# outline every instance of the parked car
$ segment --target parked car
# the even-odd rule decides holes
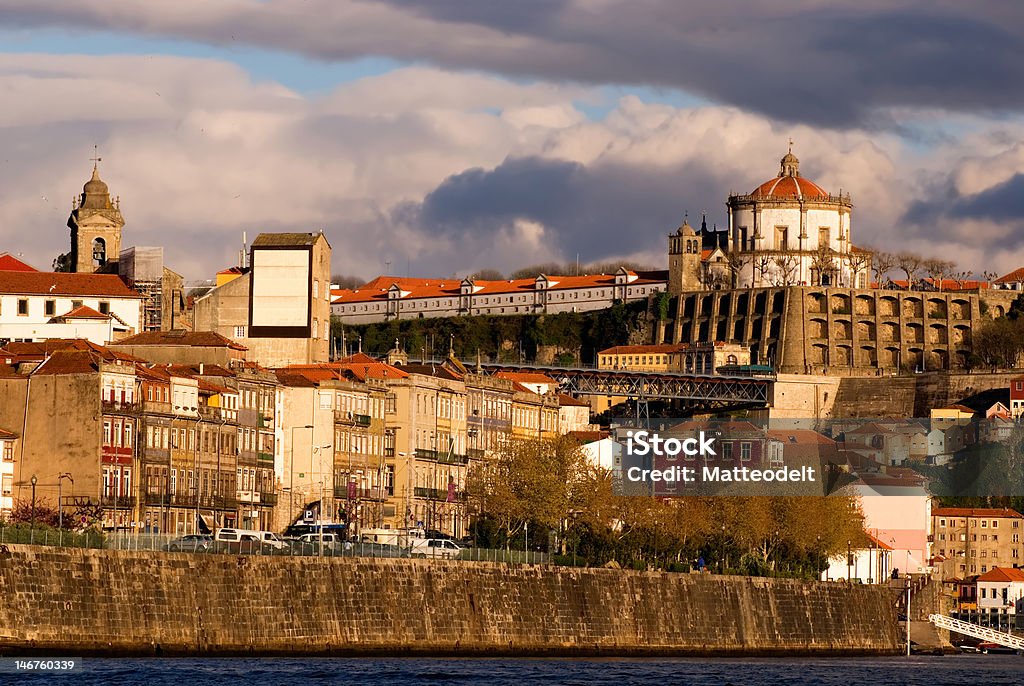
[[[258,542],[268,547],[283,550],[287,548],[286,544],[279,539],[273,532],[266,531],[228,528],[221,528],[216,532],[215,540],[219,542],[233,543],[242,542]]]
[[[193,534],[179,537],[172,540],[164,546],[164,550],[176,552],[206,552],[211,548],[213,541],[213,537],[206,534]]]
[[[448,539],[415,539],[412,544],[411,548],[412,556],[422,558],[428,557],[431,558],[454,559],[458,557],[462,549],[460,546],[453,541]]]

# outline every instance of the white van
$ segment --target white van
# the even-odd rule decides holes
[[[432,558],[453,559],[457,558],[461,552],[462,548],[453,541],[446,539],[413,539],[411,548],[412,556],[421,558],[426,557]]]
[[[220,528],[215,535],[215,540],[221,542],[259,542],[277,549],[283,549],[288,545],[280,540],[273,532],[267,531],[227,528]]]

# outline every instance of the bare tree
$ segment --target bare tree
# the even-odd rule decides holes
[[[825,285],[825,276],[833,274],[836,270],[836,252],[827,246],[819,246],[816,250],[812,259],[811,268],[817,272],[817,285]]]
[[[943,291],[943,283],[947,277],[955,271],[956,265],[951,261],[934,258],[929,258],[922,261],[921,267],[928,276],[931,281],[932,286],[939,291]]]
[[[783,287],[793,285],[797,272],[799,264],[798,258],[791,254],[776,254],[772,260],[772,281],[775,286]]]
[[[899,252],[895,257],[894,266],[904,272],[907,278],[907,290],[913,290],[918,275],[922,268],[922,258],[918,255],[907,252]]]
[[[856,287],[857,278],[860,273],[869,271],[872,264],[873,253],[868,250],[858,249],[855,251],[851,249],[844,257],[850,271],[852,282],[849,286]]]
[[[365,284],[367,281],[358,276],[350,275],[335,274],[331,276],[332,283],[342,289],[356,289]]]
[[[701,272],[701,284],[708,290],[717,290],[729,287],[730,277],[723,270],[714,268],[704,263]]]
[[[869,248],[871,255],[871,269],[874,275],[874,280],[880,287],[883,282],[883,278],[895,267],[896,261],[895,255],[889,252],[871,249]]]
[[[749,258],[737,252],[726,252],[725,257],[730,274],[733,288],[738,287],[741,273],[744,267],[750,262]]]
[[[504,275],[500,271],[493,269],[480,269],[469,277],[474,280],[495,281],[505,280]]]
[[[762,280],[766,279],[773,262],[772,256],[763,253],[755,255],[752,259],[752,281],[756,283]]]

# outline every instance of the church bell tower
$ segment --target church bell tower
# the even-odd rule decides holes
[[[81,196],[74,199],[72,211],[67,224],[71,231],[71,251],[64,265],[67,271],[85,273],[116,271],[116,264],[120,255],[121,237],[124,220],[119,208],[119,198],[112,201],[107,184],[100,179],[98,168],[99,157],[95,157],[91,179],[85,183]]]

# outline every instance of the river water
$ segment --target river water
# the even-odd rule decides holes
[[[0,674],[0,683],[101,685],[144,684],[148,686],[201,686],[227,684],[258,686],[333,684],[376,686],[387,684],[418,685],[485,684],[492,686],[531,684],[566,684],[584,686],[647,684],[662,686],[866,686],[876,684],[918,686],[986,686],[1024,683],[1024,656],[1002,655],[958,655],[939,657],[884,658],[730,659],[517,659],[328,658],[206,659],[84,659],[81,669],[69,674]]]

